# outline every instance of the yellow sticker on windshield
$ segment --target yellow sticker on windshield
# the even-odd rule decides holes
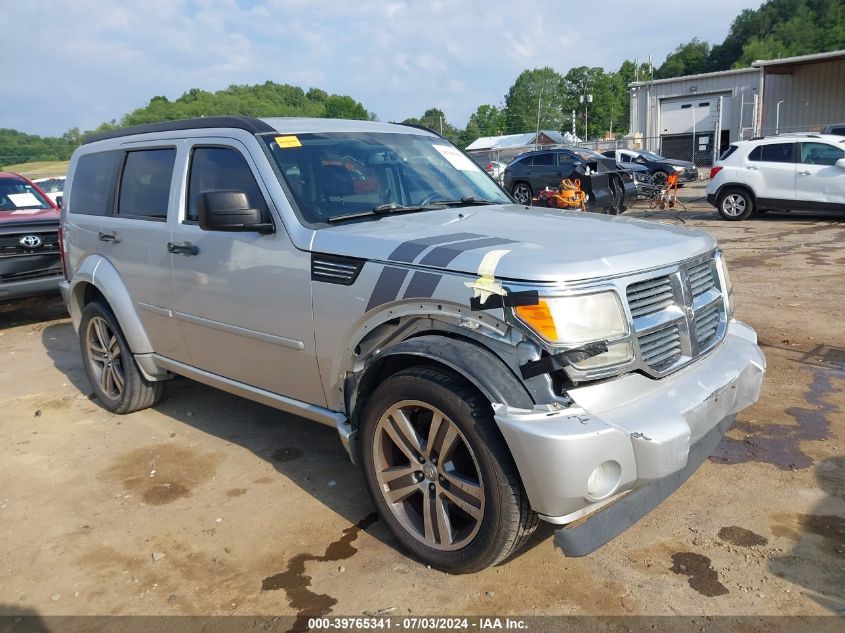
[[[297,137],[293,135],[286,136],[278,136],[274,139],[277,145],[281,148],[287,148],[302,147],[301,143]]]

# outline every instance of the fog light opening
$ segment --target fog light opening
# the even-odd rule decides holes
[[[595,501],[603,499],[612,494],[620,484],[622,472],[621,466],[617,461],[609,460],[602,463],[592,471],[587,482],[587,495],[588,499]]]

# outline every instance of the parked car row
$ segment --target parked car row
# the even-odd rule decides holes
[[[55,177],[51,177],[35,179],[33,181],[57,206],[61,206],[62,202],[62,196],[64,189],[66,178],[63,176],[57,176]]]

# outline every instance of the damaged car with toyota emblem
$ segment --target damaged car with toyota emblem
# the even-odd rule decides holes
[[[116,130],[88,139],[71,158],[62,214],[66,280],[60,284],[78,335],[85,370],[102,407],[124,415],[156,404],[168,379],[178,374],[335,428],[351,459],[362,468],[368,489],[381,518],[406,552],[427,564],[454,573],[474,572],[505,560],[525,544],[541,519],[556,525],[555,542],[568,556],[586,556],[624,531],[672,493],[707,458],[740,411],[757,401],[766,367],[753,330],[733,317],[735,303],[725,258],[713,239],[701,232],[624,218],[518,206],[475,162],[437,133],[410,125],[323,119],[209,117]]]

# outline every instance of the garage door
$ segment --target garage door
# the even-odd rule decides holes
[[[718,94],[684,99],[662,100],[660,107],[660,135],[687,134],[692,133],[693,120],[695,120],[695,131],[711,131],[715,129],[718,119],[719,101]],[[730,109],[723,96],[723,109],[729,111]]]

